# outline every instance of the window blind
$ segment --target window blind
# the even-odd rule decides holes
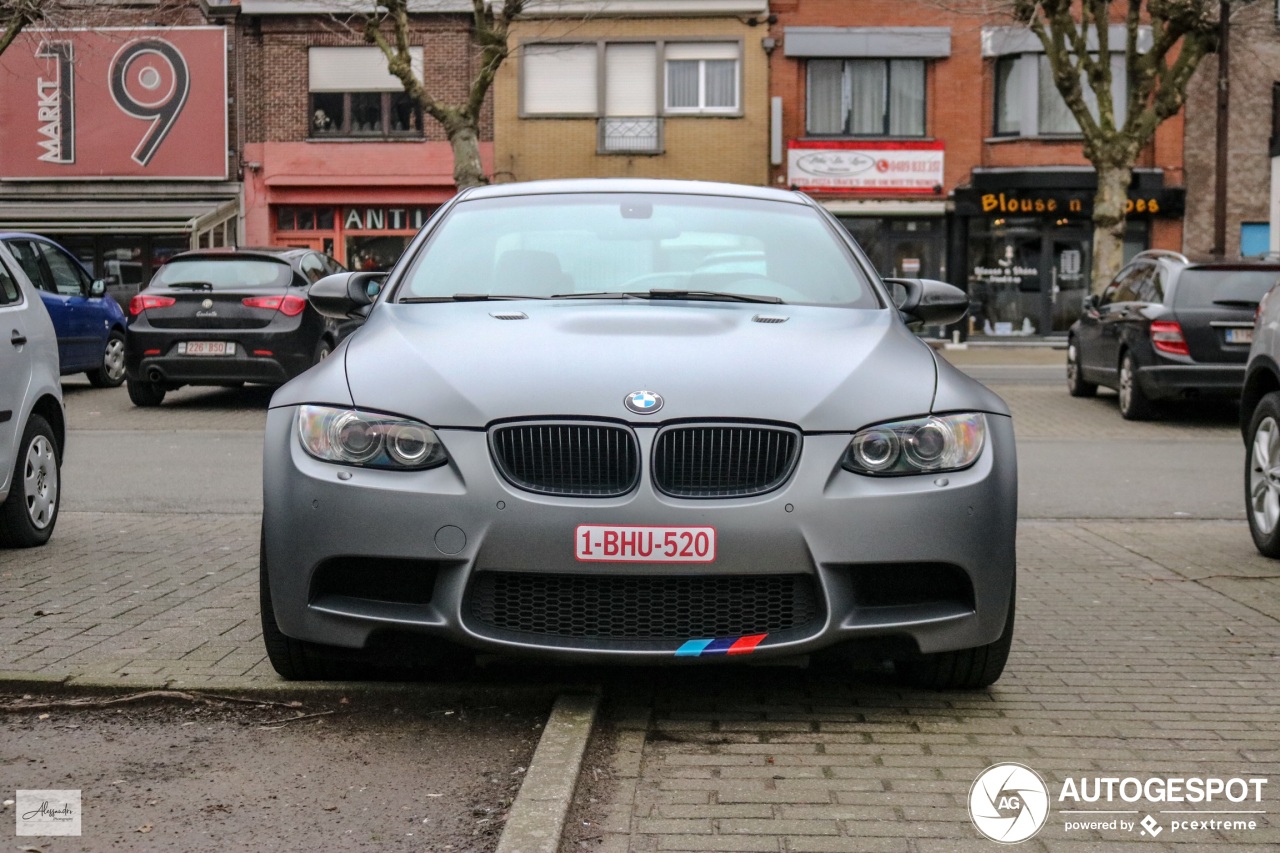
[[[541,44],[524,46],[523,65],[523,111],[527,114],[595,114],[598,109],[597,68],[597,48],[595,44]]]
[[[386,57],[378,47],[310,47],[308,54],[309,88],[311,92],[399,91],[403,89],[402,82],[388,71]],[[422,47],[411,47],[410,52],[412,69],[418,80],[422,79],[424,59],[424,52]]]

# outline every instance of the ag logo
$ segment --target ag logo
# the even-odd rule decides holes
[[[975,827],[987,838],[1000,843],[1012,844],[1024,841],[1038,833],[1046,821],[1049,813],[1049,791],[1042,778],[1034,771],[1023,765],[1015,763],[1001,763],[984,770],[973,783],[969,796],[969,812]]]

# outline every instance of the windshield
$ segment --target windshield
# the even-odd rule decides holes
[[[615,193],[523,196],[462,201],[453,208],[414,259],[395,300],[485,296],[570,297],[590,294],[704,298],[749,297],[764,301],[874,308],[881,306],[863,272],[820,214],[805,205],[726,197],[632,193]]]
[[[293,270],[288,264],[262,259],[232,258],[222,259],[200,258],[185,259],[177,258],[161,266],[151,281],[151,285],[170,286],[201,283],[211,285],[213,290],[251,288],[284,287],[289,284]]]
[[[1203,308],[1215,305],[1256,305],[1272,286],[1280,280],[1280,269],[1234,270],[1192,268],[1183,271],[1178,280],[1174,301],[1175,308]]]

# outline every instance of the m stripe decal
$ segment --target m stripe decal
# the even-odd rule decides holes
[[[732,655],[751,653],[766,638],[768,634],[756,634],[736,638],[730,637],[707,639],[694,639],[686,642],[676,650],[675,655],[694,657],[705,655],[727,654]]]

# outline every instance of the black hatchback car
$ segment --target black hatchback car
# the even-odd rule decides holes
[[[159,269],[146,287],[129,304],[130,325],[125,364],[130,399],[138,406],[158,406],[168,391],[184,385],[239,385],[245,383],[280,385],[324,358],[356,324],[326,319],[309,305],[308,286],[325,276],[345,269],[328,255],[305,249],[267,248],[229,248],[193,251],[175,256]]]
[[[1153,250],[1142,252],[1126,265],[1101,294],[1089,297],[1079,320],[1069,330],[1067,361],[1068,390],[1073,397],[1093,396],[1100,384],[1118,390],[1120,415],[1129,420],[1148,419],[1156,414],[1158,401],[1239,397],[1252,338],[1254,313],[1261,298],[1280,278],[1280,261],[1273,259],[1197,263],[1174,251]]]

